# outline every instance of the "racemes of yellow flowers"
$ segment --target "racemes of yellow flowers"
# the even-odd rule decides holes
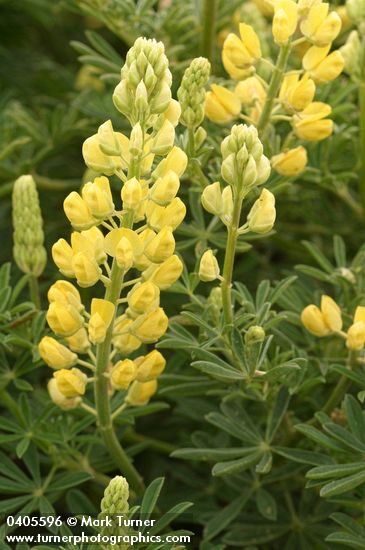
[[[84,185],[80,193],[73,191],[64,199],[64,211],[73,228],[69,241],[61,237],[52,247],[53,258],[62,275],[76,283],[61,278],[48,291],[49,304],[47,322],[54,335],[44,337],[39,344],[39,353],[46,364],[55,371],[48,387],[52,400],[64,410],[80,406],[92,410],[85,398],[89,384],[94,387],[96,412],[99,424],[109,430],[111,413],[109,398],[114,391],[124,392],[120,408],[145,405],[157,389],[157,378],[164,371],[166,361],[160,352],[147,346],[158,341],[168,328],[168,319],[160,304],[160,292],[173,284],[181,276],[182,264],[175,252],[174,231],[184,219],[186,207],[177,196],[181,177],[187,165],[187,157],[183,151],[174,145],[175,131],[181,112],[179,103],[171,98],[171,76],[162,43],[139,37],[129,52],[113,97],[114,105],[129,121],[132,130],[128,136],[114,129],[110,120],[101,125],[96,133],[85,141],[82,151],[86,165],[99,175]],[[89,305],[83,304],[77,287],[91,287],[97,284],[105,286],[104,298],[94,297]],[[84,373],[85,368],[92,372],[91,378]]]
[[[206,115],[213,123],[226,124],[239,118],[257,127],[259,134],[271,159],[271,165],[276,172],[285,177],[295,177],[305,169],[307,162],[306,142],[316,142],[327,138],[333,133],[333,122],[330,118],[331,106],[315,99],[316,87],[338,78],[344,67],[344,58],[339,50],[332,51],[332,43],[341,31],[341,19],[337,12],[331,10],[329,4],[316,0],[274,0],[266,3],[272,16],[271,35],[278,51],[275,65],[263,56],[259,37],[253,27],[245,22],[239,22],[239,35],[229,32],[224,41],[222,51],[222,61],[224,68],[234,82],[229,87],[213,84],[206,97]],[[299,65],[297,60],[299,47],[305,52]],[[276,124],[280,124],[280,133],[276,132]]]
[[[344,339],[349,350],[355,351],[359,351],[363,349],[365,344],[365,306],[358,306],[355,311],[352,323],[346,331],[343,331],[343,323],[341,310],[337,303],[329,296],[323,295],[321,298],[320,308],[313,304],[309,305],[302,311],[301,318],[302,323],[309,332],[318,337],[323,337],[334,334],[338,335]]]

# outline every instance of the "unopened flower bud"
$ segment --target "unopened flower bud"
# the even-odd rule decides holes
[[[113,368],[110,374],[110,378],[112,385],[115,389],[120,390],[127,389],[133,380],[135,380],[137,373],[137,367],[133,360],[125,359],[118,362]]]
[[[175,130],[173,125],[166,119],[163,124],[161,128],[153,140],[151,148],[151,152],[158,156],[162,156],[167,154],[169,150],[173,147],[175,136]]]
[[[222,200],[222,195],[219,181],[209,185],[205,187],[201,196],[201,201],[203,206],[206,211],[214,215],[220,216],[222,212],[223,207]]]
[[[65,239],[59,239],[52,247],[52,257],[54,262],[57,266],[61,273],[68,277],[75,277],[74,268],[73,270],[72,262],[74,254],[72,249]]]
[[[74,334],[72,336],[66,337],[67,342],[70,349],[76,353],[82,354],[87,352],[91,345],[85,328],[81,328]]]
[[[275,42],[279,45],[283,45],[287,43],[289,39],[294,33],[297,27],[298,17],[298,13],[297,4],[292,0],[277,0],[274,5],[274,14],[272,27],[272,31]]]
[[[87,252],[80,252],[75,254],[72,260],[72,265],[77,281],[78,285],[82,287],[89,287],[94,285],[101,278],[102,272],[95,258],[88,255]]]
[[[98,138],[99,146],[101,150],[105,155],[114,156],[118,156],[121,152],[119,143],[115,133],[113,127],[111,120],[107,121],[98,127]]]
[[[94,182],[89,182],[85,184],[82,190],[82,197],[91,214],[91,216],[97,219],[102,220],[112,215],[114,210],[114,205],[110,188],[109,181],[106,177],[103,176],[95,178]]]
[[[170,287],[180,277],[183,270],[183,265],[181,261],[178,256],[174,255],[169,258],[159,265],[155,265],[151,266],[141,274],[144,280],[148,280],[152,282],[158,286],[162,291]]]
[[[190,65],[185,71],[180,87],[177,94],[181,107],[182,111],[180,122],[189,128],[195,128],[199,126],[203,120],[204,116],[205,94],[205,87],[208,81],[210,72],[210,64],[207,59],[200,57],[193,60]]]
[[[133,210],[137,207],[140,202],[142,198],[142,187],[139,181],[134,177],[124,183],[121,193],[121,197],[123,202],[123,207],[129,210]]]
[[[245,343],[248,346],[254,345],[261,342],[265,339],[265,330],[260,326],[255,326],[257,325],[249,327],[244,337]]]
[[[153,351],[144,356],[138,357],[135,361],[137,368],[136,380],[140,382],[147,382],[157,378],[163,371],[166,365],[166,361],[161,353],[157,350],[153,350]]]
[[[162,337],[166,331],[168,326],[168,319],[163,309],[158,307],[157,309],[139,317],[134,322],[131,328],[132,334],[144,343],[154,343]]]
[[[255,202],[250,211],[247,217],[248,226],[251,231],[262,234],[270,232],[274,224],[276,216],[275,201],[274,195],[266,189],[263,189],[259,198]]]
[[[48,325],[55,334],[62,336],[71,336],[83,326],[83,318],[75,307],[71,305],[67,305],[57,302],[52,302],[49,306],[46,317]]]
[[[105,340],[106,334],[114,316],[115,308],[114,304],[107,300],[93,298],[91,304],[91,314],[88,327],[89,337],[90,341],[95,344],[99,344]]]
[[[183,150],[176,146],[174,146],[169,153],[166,158],[161,161],[157,166],[152,175],[156,179],[160,177],[164,177],[170,170],[174,171],[180,178],[182,176],[186,168],[187,164],[187,156]]]
[[[115,256],[118,266],[124,270],[124,271],[128,271],[133,265],[133,261],[134,257],[133,252],[133,248],[131,243],[126,237],[122,237],[118,243],[116,249]]]
[[[303,309],[301,315],[301,319],[302,323],[307,330],[316,336],[319,337],[327,336],[331,332],[325,322],[323,314],[319,308],[312,304]]]
[[[79,406],[81,402],[81,398],[79,396],[70,398],[66,397],[59,391],[56,379],[52,378],[48,383],[47,387],[51,400],[59,407],[64,410],[71,410]]]
[[[324,321],[329,329],[333,332],[339,332],[342,328],[342,322],[341,311],[339,307],[335,301],[329,296],[323,295],[321,298],[321,309],[323,316]]]
[[[180,185],[179,177],[172,169],[168,172],[162,177],[158,178],[152,187],[150,191],[150,198],[159,205],[164,206],[171,202],[175,197],[179,189]]]
[[[58,280],[49,288],[47,296],[49,303],[56,302],[63,303],[66,305],[71,305],[80,311],[83,311],[84,307],[81,302],[81,298],[79,292],[75,286],[69,282],[64,280]]]
[[[126,398],[125,399],[126,402],[133,406],[142,406],[147,404],[152,396],[156,393],[157,389],[157,380],[151,380],[151,381],[143,383],[136,381],[134,381],[130,387]]]
[[[293,149],[287,150],[271,158],[271,164],[275,171],[284,176],[291,177],[296,176],[302,172],[305,168],[307,164],[307,154],[306,150],[303,146],[299,146]]]
[[[148,259],[155,263],[161,263],[174,254],[175,246],[175,239],[174,239],[171,227],[165,225],[159,232],[156,236],[151,239],[145,248],[144,252]]]
[[[61,369],[57,371],[53,375],[56,381],[58,390],[64,397],[71,398],[80,396],[85,394],[87,377],[84,373],[77,368],[72,368],[71,370]]]
[[[83,199],[77,192],[73,191],[68,195],[64,201],[63,205],[65,213],[67,217],[75,229],[80,230],[84,230],[89,228],[96,224],[97,222],[91,213],[86,202]]]
[[[364,347],[365,341],[365,323],[362,321],[357,321],[351,325],[347,332],[346,346],[350,349],[355,351],[359,351]]]
[[[148,282],[140,283],[136,284],[128,294],[128,304],[131,309],[136,313],[140,315],[157,309],[159,305],[160,291],[158,287],[153,282],[147,281]]]
[[[38,346],[39,353],[41,357],[46,364],[52,368],[56,369],[60,369],[62,368],[66,369],[74,365],[77,361],[77,355],[71,351],[52,337],[44,336]]]
[[[199,272],[199,277],[201,281],[208,282],[212,281],[218,278],[220,271],[218,262],[211,249],[205,251],[200,261]]]

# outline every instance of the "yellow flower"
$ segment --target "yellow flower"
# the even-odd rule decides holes
[[[224,67],[226,71],[232,79],[237,80],[242,80],[249,76],[252,72],[251,66],[249,69],[245,68],[244,69],[240,68],[231,61],[227,53],[223,49],[222,54],[222,62]]]
[[[73,191],[68,195],[64,201],[63,205],[65,213],[70,222],[76,230],[84,230],[89,228],[96,224],[97,222],[91,213],[86,203],[83,199],[77,192]]]
[[[114,347],[118,349],[122,354],[127,355],[138,349],[142,343],[138,338],[128,332],[133,323],[132,319],[128,319],[124,316],[122,316],[117,318],[114,325],[113,338],[113,343]]]
[[[39,353],[44,362],[49,366],[55,369],[68,368],[74,365],[77,361],[77,355],[71,351],[66,347],[51,337],[46,336],[43,337],[38,346]]]
[[[201,258],[199,268],[199,277],[201,281],[208,282],[212,281],[218,278],[220,271],[218,262],[211,249],[207,249],[209,250],[205,251]]]
[[[316,336],[319,337],[327,336],[331,332],[325,322],[323,314],[319,308],[312,304],[303,309],[301,315],[301,319],[302,323],[307,330]]]
[[[307,16],[310,9],[315,5],[321,4],[322,0],[298,0],[298,12],[301,17],[305,17]]]
[[[113,387],[118,390],[127,389],[131,383],[136,377],[137,371],[137,367],[133,360],[125,359],[118,362],[113,368],[110,374],[110,379]]]
[[[289,74],[284,77],[279,94],[279,99],[281,99],[285,107],[290,111],[303,111],[312,101],[315,94],[315,84],[309,77],[309,75],[304,75],[300,80],[298,74]]]
[[[110,188],[109,181],[105,176],[95,178],[94,182],[89,182],[84,185],[82,189],[82,197],[86,204],[92,216],[100,220],[110,217],[113,213],[114,209],[114,205]]]
[[[171,122],[174,127],[176,127],[179,121],[179,120],[181,113],[181,108],[180,104],[177,100],[173,99],[171,99],[169,105],[167,109],[163,114],[164,118],[165,118]]]
[[[153,343],[160,339],[166,331],[168,326],[168,319],[163,309],[158,307],[156,310],[141,316],[135,320],[131,328],[132,334],[144,343]]]
[[[365,341],[365,323],[362,321],[358,321],[353,323],[350,327],[347,332],[346,346],[350,349],[356,351],[360,350],[364,347]]]
[[[151,188],[150,193],[150,198],[159,205],[164,206],[171,202],[175,197],[179,189],[180,185],[179,176],[173,171],[171,170],[162,177],[159,177]]]
[[[106,236],[104,241],[105,249],[106,253],[110,256],[115,257],[117,253],[117,248],[122,238],[127,239],[130,243],[133,253],[134,260],[142,255],[144,246],[138,234],[134,231],[130,229],[124,228],[120,228],[111,230]]]
[[[129,210],[133,210],[137,208],[142,198],[142,188],[140,182],[134,177],[124,183],[121,192],[121,196],[123,203],[123,208]]]
[[[180,177],[182,176],[186,168],[187,164],[187,155],[183,150],[176,146],[174,146],[169,153],[165,159],[161,160],[152,174],[155,179],[166,176],[171,169],[174,172]]]
[[[169,120],[165,119],[164,123],[153,140],[151,147],[151,151],[158,156],[162,156],[167,154],[172,147],[174,143],[175,135],[175,130],[173,124]]]
[[[244,23],[239,23],[240,38],[233,33],[229,33],[224,42],[223,46],[222,57],[223,65],[232,78],[240,79],[247,75],[247,69],[251,67],[257,60],[261,58],[261,50],[259,38],[252,27]]]
[[[129,239],[125,237],[122,237],[117,244],[115,252],[115,256],[118,266],[124,270],[124,271],[128,271],[133,265],[134,256],[133,253],[133,248],[131,243]]]
[[[222,212],[223,207],[222,202],[222,195],[220,185],[218,181],[205,187],[202,193],[201,197],[201,201],[203,206],[206,211],[214,215],[220,216]]]
[[[147,221],[150,227],[159,232],[164,226],[170,226],[174,230],[181,224],[186,214],[186,207],[180,198],[176,197],[165,207],[160,206],[150,201],[148,204],[146,210],[146,215]]]
[[[71,398],[80,396],[84,395],[86,387],[87,376],[81,371],[77,368],[73,368],[70,370],[63,369],[56,371],[53,375],[56,381],[58,390],[64,397]]]
[[[222,194],[222,199],[223,211],[221,217],[222,221],[225,223],[230,223],[232,218],[233,210],[234,205],[233,202],[232,188],[228,185],[223,189]]]
[[[97,262],[94,257],[90,257],[86,252],[80,252],[74,255],[72,262],[72,266],[77,280],[78,285],[82,287],[89,287],[94,285],[100,278],[102,272]]]
[[[74,268],[73,270],[72,261],[74,253],[72,249],[65,239],[59,239],[52,247],[52,257],[54,262],[62,274],[68,277],[75,277]]]
[[[363,321],[365,324],[365,307],[363,306],[358,306],[355,311],[354,318],[354,323],[361,321]]]
[[[276,218],[275,197],[269,190],[263,189],[259,198],[255,202],[250,211],[247,217],[248,226],[251,231],[262,234],[271,231]]]
[[[111,120],[109,120],[99,126],[97,135],[97,139],[100,149],[105,155],[112,156],[120,156],[121,152],[121,148],[117,137],[117,133],[114,131],[113,126]],[[96,139],[93,140],[96,142]]]
[[[139,357],[135,359],[135,363],[137,366],[137,371],[136,380],[140,382],[147,382],[152,380],[158,377],[163,371],[166,365],[166,361],[161,353],[157,350],[153,350],[153,351],[144,356]]]
[[[253,105],[257,102],[261,104],[265,101],[266,96],[266,92],[260,80],[256,76],[252,76],[240,82],[236,85],[235,92],[236,96],[241,100],[242,105]]]
[[[58,302],[63,303],[66,305],[72,305],[80,311],[84,310],[84,307],[81,302],[81,298],[79,292],[75,286],[69,282],[64,280],[58,280],[49,288],[47,296],[50,303],[54,302]]]
[[[113,132],[119,144],[125,163],[120,155],[116,156],[111,156],[104,153],[100,146],[99,136],[96,134],[86,139],[82,148],[82,152],[86,165],[92,170],[98,173],[102,173],[107,176],[111,176],[117,171],[126,167],[126,162],[129,162],[129,155],[128,151],[129,145],[129,140],[122,134],[117,132]]]
[[[342,322],[341,311],[339,307],[335,301],[330,297],[324,294],[321,298],[321,309],[323,316],[324,321],[328,328],[333,332],[339,332],[342,328]]]
[[[104,236],[102,232],[97,227],[93,227],[87,230],[79,232],[73,232],[71,235],[71,244],[74,254],[80,252],[84,252],[93,257],[94,257],[98,264],[102,263],[107,259],[106,253],[104,247]]]
[[[319,102],[313,102],[301,112],[293,116],[293,123],[296,135],[301,139],[309,141],[319,141],[328,137],[333,132],[333,121],[325,118],[327,116],[331,113],[331,107],[325,103]]]
[[[137,283],[128,294],[128,304],[131,309],[136,313],[141,315],[141,314],[156,310],[159,306],[160,290],[154,283],[149,281],[142,283]]]
[[[153,265],[148,268],[142,274],[143,280],[148,280],[154,283],[162,290],[164,290],[168,288],[180,277],[183,270],[183,265],[181,261],[178,256],[174,255],[161,264],[157,265]]]
[[[136,406],[142,406],[147,404],[152,396],[156,393],[157,389],[157,380],[153,380],[148,382],[143,383],[136,381],[133,382],[129,389],[127,396],[125,400],[129,405]]]
[[[95,344],[99,344],[105,340],[106,334],[114,316],[115,308],[114,304],[107,300],[93,298],[91,304],[91,316],[89,320],[88,331],[90,341]]]
[[[81,328],[74,334],[72,336],[66,337],[67,342],[71,350],[78,354],[86,353],[90,347],[90,344],[87,333],[85,328]]]
[[[52,378],[48,383],[47,387],[50,397],[55,404],[64,410],[70,410],[75,408],[79,405],[81,401],[81,397],[76,397],[70,398],[66,397],[60,392],[58,388],[56,379]]]
[[[345,64],[344,58],[339,50],[334,51],[328,55],[331,45],[329,45],[322,47],[313,46],[307,50],[302,61],[304,69],[315,82],[323,84],[333,80],[339,76],[343,69]]]
[[[305,168],[307,164],[307,153],[306,149],[302,146],[295,147],[297,148],[284,151],[281,153],[272,157],[271,162],[272,167],[281,175],[290,177],[292,176],[296,176],[302,172]]]
[[[298,20],[298,8],[296,3],[292,0],[277,0],[274,4],[274,14],[272,26],[272,31],[275,42],[279,45],[283,45],[287,43],[289,39],[294,33],[296,29]]]
[[[83,325],[83,318],[75,307],[71,305],[67,305],[57,302],[52,302],[49,306],[46,317],[48,324],[53,332],[61,336],[71,336],[77,332]]]
[[[175,240],[170,226],[165,226],[160,230],[158,234],[149,241],[144,250],[144,252],[148,259],[155,263],[161,263],[174,254],[175,246]]]
[[[241,110],[241,104],[239,98],[232,92],[219,85],[213,84],[211,86],[212,91],[207,92],[205,106],[205,114],[212,122],[223,123],[229,122],[238,116]]]
[[[341,29],[341,20],[338,14],[334,11],[329,12],[329,4],[325,3],[321,3],[312,6],[309,10],[307,17],[302,22],[300,27],[303,34],[310,42],[317,46],[323,47],[331,43],[338,35]]]

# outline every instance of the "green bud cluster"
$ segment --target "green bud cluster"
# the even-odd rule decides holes
[[[20,270],[26,273],[30,273],[37,277],[42,273],[45,267],[47,259],[46,251],[43,245],[44,241],[43,222],[39,202],[38,192],[33,178],[29,175],[23,175],[16,180],[13,189],[12,201],[13,217],[13,253],[14,259]]]
[[[158,115],[166,111],[171,99],[171,86],[172,78],[168,66],[168,60],[165,54],[163,43],[155,40],[139,37],[126,55],[126,61],[121,71],[121,81],[114,90],[113,100],[117,109],[128,118],[133,126],[139,121],[148,124],[152,115]]]
[[[101,513],[98,518],[102,519],[106,516],[110,517],[113,522],[113,526],[103,527],[102,535],[113,536],[111,535],[120,536],[127,534],[128,529],[123,526],[119,526],[116,516],[127,514],[129,510],[128,497],[129,499],[129,486],[127,480],[122,476],[116,476],[111,480],[104,493],[104,496],[101,502]],[[118,544],[114,545],[105,545],[106,550],[111,550],[115,549],[120,550],[127,550],[130,546],[127,544]]]
[[[341,47],[340,50],[345,62],[345,70],[351,77],[357,83],[362,77],[362,65],[361,63],[362,51],[365,45],[361,43],[358,32],[354,30],[350,33],[344,46]]]
[[[365,0],[346,0],[346,8],[348,15],[351,20],[356,26],[360,26],[365,23]]]
[[[263,184],[268,178],[270,174],[270,161],[263,153],[263,147],[261,142],[258,137],[257,127],[240,124],[232,127],[230,135],[225,138],[221,145],[221,149],[223,160],[221,169],[221,173],[224,180],[244,196],[255,186]]]
[[[260,326],[254,325],[256,326],[251,326],[247,331],[244,338],[246,346],[251,346],[262,342],[265,338],[265,333],[264,329]]]
[[[208,81],[210,73],[210,63],[205,57],[200,57],[194,59],[186,70],[182,79],[180,87],[177,92],[178,99],[180,103],[182,112],[181,111],[180,122],[189,128],[195,128],[199,126],[203,120],[204,116],[204,109],[206,92],[205,87]]]

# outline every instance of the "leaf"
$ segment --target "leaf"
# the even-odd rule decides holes
[[[52,484],[49,486],[48,490],[49,492],[54,491],[62,491],[66,489],[71,488],[84,482],[92,478],[90,474],[86,472],[74,472],[62,474],[53,480]]]
[[[349,426],[352,432],[361,442],[365,444],[365,423],[362,409],[360,405],[356,399],[351,395],[346,395],[344,401],[344,405],[345,411]]]
[[[364,548],[364,539],[348,533],[342,532],[334,532],[327,536],[325,540],[328,542],[333,542],[347,546],[351,548],[363,550]]]
[[[346,255],[346,246],[341,236],[335,235],[333,239],[333,244],[335,260],[336,260],[337,267],[342,267],[346,266],[347,262]]]
[[[161,491],[165,480],[163,477],[156,479],[149,485],[144,494],[140,510],[140,518],[144,520],[149,519],[155,507]]]
[[[257,508],[260,514],[265,518],[276,522],[277,516],[277,508],[276,501],[270,493],[264,489],[260,488],[256,494],[256,502]]]
[[[361,537],[365,540],[365,529],[351,518],[347,515],[340,512],[335,512],[329,517],[344,528],[352,532],[352,533]]]
[[[185,511],[193,506],[193,503],[189,502],[183,502],[178,504],[172,508],[160,519],[155,523],[153,527],[149,529],[150,535],[156,534],[162,531],[171,523],[177,518],[182,515]]]
[[[300,372],[301,367],[294,363],[289,362],[289,363],[277,366],[272,368],[266,372],[260,379],[273,382],[279,381],[287,377],[296,372]]]
[[[265,474],[269,473],[272,467],[272,464],[273,456],[271,452],[266,452],[262,457],[259,463],[255,466],[255,471],[260,474]]]
[[[343,447],[316,428],[303,423],[304,424],[298,424],[294,426],[296,430],[303,434],[307,437],[313,441],[322,445],[329,449],[342,452],[344,451],[344,447]]]
[[[326,274],[322,271],[318,269],[309,266],[303,265],[299,265],[295,266],[295,270],[296,269],[302,273],[303,273],[313,278],[321,281],[328,282],[330,281],[330,276]]]
[[[223,541],[228,545],[236,546],[242,548],[251,545],[251,547],[267,543],[272,541],[282,536],[291,530],[291,526],[284,524],[274,524],[272,523],[268,524],[261,522],[258,524],[246,523],[242,523],[237,527],[232,529],[228,534],[224,536]]]
[[[201,371],[209,375],[218,380],[224,381],[228,382],[236,380],[244,380],[245,378],[243,373],[233,368],[228,368],[206,361],[194,361],[191,365]]]
[[[365,376],[353,371],[342,365],[331,365],[330,367],[330,371],[333,371],[345,376],[360,386],[360,387],[365,388]]]
[[[212,539],[217,535],[223,531],[239,514],[250,497],[251,493],[247,490],[246,494],[240,496],[235,499],[217,513],[213,515],[210,519],[206,524],[204,530],[204,540],[208,541]]]
[[[365,444],[364,444],[343,427],[333,423],[324,423],[323,426],[324,430],[338,440],[344,445],[348,447],[361,453],[365,453]]]
[[[217,477],[221,476],[230,475],[236,474],[248,468],[257,461],[260,455],[260,451],[239,459],[226,462],[219,462],[213,467],[212,471],[212,475]]]
[[[284,279],[277,284],[273,290],[270,296],[270,302],[273,304],[277,301],[288,288],[297,280],[297,276],[291,276]]]
[[[265,440],[270,443],[274,437],[279,426],[287,409],[290,400],[290,396],[286,386],[281,386],[276,398],[268,419],[266,431],[265,436]]]
[[[350,491],[362,484],[365,483],[365,468],[364,470],[353,475],[339,480],[330,482],[323,487],[320,492],[320,496],[326,498],[342,494]]]
[[[32,385],[28,382],[25,380],[18,378],[14,380],[14,384],[16,388],[22,391],[33,391],[34,389]]]
[[[212,461],[239,457],[250,453],[256,450],[256,447],[249,447],[247,448],[210,449],[208,448],[185,448],[176,450],[172,452],[171,457],[185,459],[190,460]]]
[[[360,471],[365,469],[365,464],[362,462],[354,462],[356,463],[343,464],[339,464],[324,466],[320,466],[312,469],[307,472],[306,477],[309,479],[320,479],[337,478],[341,478]]]
[[[282,456],[292,461],[307,464],[316,464],[320,465],[332,463],[332,459],[326,455],[321,454],[316,452],[299,449],[295,449],[284,447],[274,447],[273,451]]]
[[[213,413],[206,414],[206,419],[212,424],[224,431],[225,431],[234,437],[246,442],[252,444],[253,441],[252,432],[243,425],[233,421],[218,413]],[[255,441],[260,442],[255,437],[254,442]]]
[[[323,254],[317,246],[312,243],[308,241],[302,241],[303,244],[308,251],[317,262],[319,266],[330,274],[332,274],[334,270],[334,267]]]
[[[18,458],[22,458],[22,457],[27,450],[29,446],[30,442],[30,440],[28,437],[24,437],[26,438],[21,439],[17,445],[16,448],[16,453],[18,457]]]

